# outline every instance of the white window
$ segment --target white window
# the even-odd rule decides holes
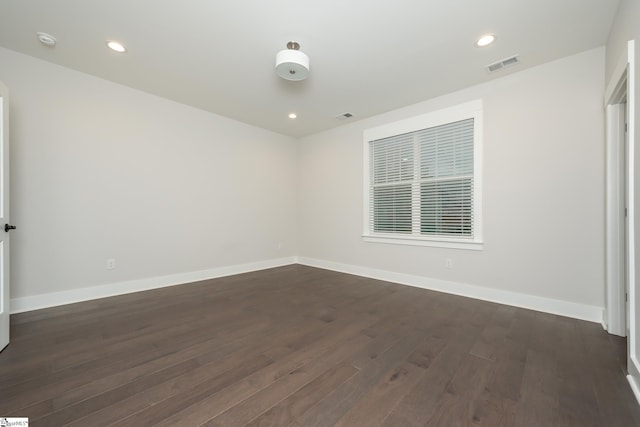
[[[364,131],[365,173],[365,224],[364,239],[368,241],[472,249],[482,249],[481,222],[481,169],[482,107],[481,100],[472,102]]]

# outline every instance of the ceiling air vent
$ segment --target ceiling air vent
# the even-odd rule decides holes
[[[515,55],[510,57],[488,65],[487,68],[489,72],[494,72],[507,67],[512,66],[519,63],[518,55]]]
[[[354,116],[353,115],[353,114],[349,112],[344,112],[346,113],[338,114],[336,117],[337,119],[342,120],[348,119]]]

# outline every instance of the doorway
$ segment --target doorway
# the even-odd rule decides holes
[[[626,69],[620,76],[607,102],[606,111],[607,138],[606,143],[606,292],[606,309],[604,323],[610,333],[621,336],[628,336],[628,319],[629,255],[629,150],[627,132],[627,74]]]
[[[9,196],[8,192],[9,184],[9,96],[7,87],[0,82],[0,224],[9,223]],[[9,344],[10,322],[9,311],[10,307],[9,292],[9,268],[10,238],[8,233],[0,229],[0,351]]]

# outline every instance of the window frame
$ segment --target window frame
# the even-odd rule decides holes
[[[372,128],[363,130],[364,173],[364,231],[362,237],[365,242],[382,243],[475,250],[483,250],[482,219],[482,181],[483,109],[482,100],[476,100]],[[381,233],[372,231],[371,204],[371,193],[370,142],[390,137],[456,122],[467,119],[474,119],[473,172],[474,187],[473,192],[473,238],[465,238],[421,235],[417,234]]]

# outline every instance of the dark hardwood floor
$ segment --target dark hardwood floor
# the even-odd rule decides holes
[[[177,426],[332,426],[640,426],[640,409],[625,379],[625,340],[608,334],[597,324],[296,265],[276,269],[12,315],[12,342],[0,355],[0,416],[28,416],[33,426],[144,426],[148,425]]]

